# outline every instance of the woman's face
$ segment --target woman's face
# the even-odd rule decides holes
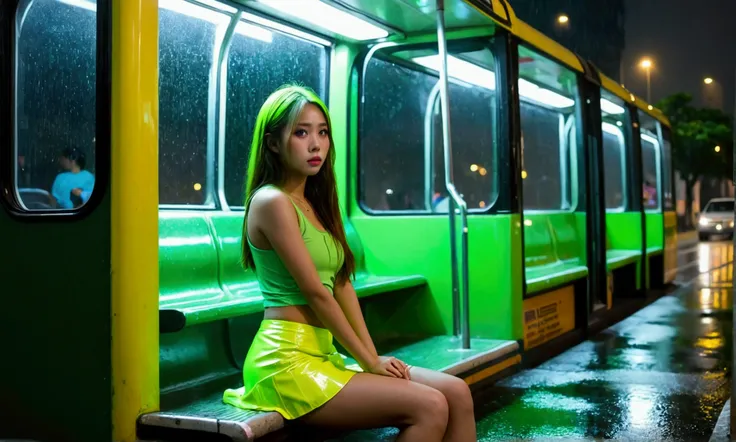
[[[284,131],[277,149],[283,165],[287,168],[290,174],[301,176],[313,176],[317,174],[327,158],[330,147],[329,129],[326,119],[320,108],[314,104],[308,103],[298,117],[291,131]]]

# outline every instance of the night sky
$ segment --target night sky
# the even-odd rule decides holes
[[[696,105],[703,106],[702,91],[704,78],[709,76],[722,86],[724,109],[731,114],[734,107],[734,87],[736,72],[736,0],[626,0],[626,45],[623,62],[623,82],[626,87],[641,97],[646,97],[646,74],[637,64],[643,56],[651,56],[655,65],[651,78],[652,101],[656,103],[660,99],[677,92],[687,92],[692,94]]]

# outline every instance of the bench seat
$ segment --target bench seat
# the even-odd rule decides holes
[[[208,292],[203,296],[192,296],[182,300],[172,297],[162,298],[160,304],[160,328],[162,332],[176,332],[186,327],[208,322],[238,317],[263,312],[263,297],[256,281],[249,281],[238,285],[237,294],[233,294],[230,290],[222,291],[215,295]],[[413,287],[420,287],[427,283],[427,279],[420,275],[398,276],[377,276],[364,272],[357,274],[353,285],[359,298],[363,298]]]
[[[186,404],[166,410],[144,414],[139,417],[139,424],[144,426],[222,434],[237,442],[250,442],[280,430],[290,423],[277,412],[246,411],[226,404],[222,401],[223,391],[216,391]],[[471,339],[471,350],[456,351],[460,346],[459,338],[452,336],[434,336],[386,353],[400,358],[410,365],[418,365],[457,376],[470,372],[474,372],[499,363],[505,360],[508,365],[517,365],[521,358],[512,359],[520,350],[519,342],[512,340]],[[384,428],[369,431],[385,432],[394,430]],[[350,364],[355,362],[349,359],[345,363]]]
[[[567,261],[561,261],[549,264],[527,268],[526,272],[527,294],[537,293],[565,285],[588,276],[588,268],[580,262],[579,259]]]
[[[636,250],[626,250],[608,249],[606,253],[607,264],[608,270],[614,270],[636,262],[640,259],[641,252]]]

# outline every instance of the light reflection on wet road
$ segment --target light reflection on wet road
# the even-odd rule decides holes
[[[687,285],[660,299],[619,323],[547,362],[499,382],[476,397],[479,441],[514,440],[565,440],[708,441],[723,404],[730,394],[731,348],[731,303],[733,281],[732,242],[695,244],[680,250],[678,265],[682,268],[677,281]]]
[[[526,370],[502,380],[475,396],[478,441],[598,441],[605,440],[628,441],[708,441],[724,403],[730,394],[733,264],[733,246],[731,242],[691,243],[679,245],[677,283],[680,288],[582,343],[532,369]],[[394,441],[397,432],[394,428],[370,431],[352,432],[330,442]]]

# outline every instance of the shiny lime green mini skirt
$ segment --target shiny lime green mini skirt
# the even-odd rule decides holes
[[[295,322],[265,319],[263,320],[247,354],[243,368],[244,387],[237,389],[229,389],[224,392],[223,401],[236,407],[249,410],[276,411],[286,419],[296,419],[320,407],[336,395],[360,369],[359,367],[346,367],[343,356],[338,353],[333,343],[333,337],[329,330]]]

